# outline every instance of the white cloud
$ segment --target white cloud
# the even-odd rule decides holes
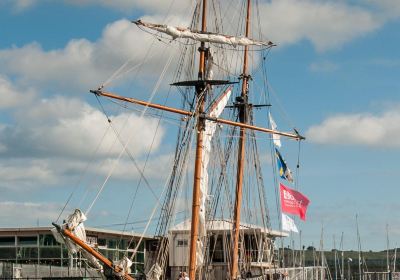
[[[7,77],[0,75],[0,108],[6,108],[19,107],[28,103],[30,103],[35,95],[34,89],[19,89],[15,86],[12,83]]]
[[[142,176],[131,159],[126,156],[119,160],[107,158],[95,159],[89,162],[87,159],[74,158],[56,157],[49,155],[49,157],[39,159],[37,158],[13,158],[0,161],[0,189],[4,192],[9,192],[22,194],[28,192],[39,192],[44,188],[66,186],[77,186],[77,180],[86,188],[93,188],[97,189],[101,185],[112,169],[111,178],[112,181],[120,181],[135,182]],[[153,189],[158,189],[166,179],[170,171],[173,159],[173,154],[164,154],[151,157],[147,163],[144,172],[143,167],[145,163],[143,159],[135,157],[135,161],[146,179],[150,184]]]
[[[136,159],[136,162],[141,171],[139,172],[134,164],[131,159],[127,158],[116,162],[116,159],[108,159],[102,162],[96,166],[94,165],[90,168],[90,172],[100,175],[104,177],[108,175],[108,174],[115,164],[117,165],[112,174],[113,178],[121,180],[128,180],[139,179],[142,175],[139,173],[143,171],[144,161]],[[155,158],[151,158],[147,163],[143,174],[146,179],[157,180],[161,180],[166,179],[166,177],[169,173],[171,168],[173,159],[173,155],[169,154],[164,155],[160,155]]]
[[[292,44],[304,39],[310,40],[318,51],[323,51],[338,48],[347,42],[353,39],[366,34],[379,28],[383,23],[380,19],[376,18],[372,12],[364,8],[348,5],[341,1],[316,1],[306,0],[302,1],[290,0],[273,0],[269,3],[263,3],[261,6],[261,19],[264,33],[270,39],[276,43],[281,44]]]
[[[3,227],[13,227],[36,226],[38,222],[40,225],[44,225],[49,226],[51,221],[53,221],[57,218],[59,213],[62,206],[55,203],[46,203],[26,202],[8,201],[0,202],[0,222]]]
[[[41,102],[17,113],[17,123],[1,127],[0,142],[3,146],[3,156],[16,156],[25,157],[29,156],[42,157],[59,156],[81,158],[89,158],[99,144],[96,155],[101,157],[116,156],[120,153],[122,147],[119,139],[125,143],[130,138],[129,149],[135,156],[140,156],[146,153],[150,147],[157,125],[157,119],[141,117],[132,113],[121,113],[115,116],[110,116],[113,126],[119,135],[118,139],[113,129],[111,129],[104,114],[87,104],[75,99],[68,99],[61,97],[55,97]],[[157,150],[165,130],[160,127],[154,141],[153,152]]]
[[[180,0],[169,1],[151,0],[115,0],[111,1],[107,0],[64,0],[68,3],[76,5],[100,5],[105,7],[112,8],[122,11],[128,12],[139,9],[148,12],[165,13],[168,11],[176,13],[182,13],[187,10],[194,1]]]
[[[310,127],[307,132],[306,135],[309,140],[316,143],[327,144],[350,145],[358,145],[380,147],[399,148],[400,146],[398,139],[400,139],[400,109],[392,109],[380,115],[374,115],[366,113],[360,114],[353,114],[334,116],[324,120],[321,124]]]
[[[14,8],[17,12],[20,12],[25,10],[31,7],[37,3],[37,1],[35,0],[13,0]]]
[[[124,63],[129,60],[127,68],[144,63],[146,67],[140,67],[142,75],[148,75],[150,79],[161,72],[161,65],[165,64],[168,57],[167,52],[176,50],[172,48],[165,48],[165,45],[158,42],[149,33],[143,32],[128,20],[120,20],[106,26],[100,39],[94,43],[84,39],[71,39],[64,48],[46,51],[37,43],[31,43],[20,48],[16,47],[0,50],[0,62],[2,66],[0,70],[3,74],[16,76],[19,83],[41,87],[50,86],[58,91],[73,90],[86,90],[96,87],[110,77],[112,73]],[[129,77],[135,77],[135,72],[130,72]]]
[[[15,76],[18,82],[30,86],[44,87],[49,86],[60,91],[71,90],[85,91],[98,86],[109,78],[115,70],[125,62],[130,60],[127,69],[139,64],[136,70],[140,69],[140,78],[133,72],[129,73],[129,79],[143,80],[142,77],[147,76],[147,84],[153,84],[148,80],[155,77],[162,71],[160,65],[164,65],[168,57],[168,52],[178,52],[178,45],[173,43],[169,49],[147,33],[142,31],[128,20],[120,20],[105,26],[101,38],[94,42],[84,39],[71,39],[64,48],[49,50],[44,50],[39,43],[33,43],[20,47],[14,47],[0,50],[0,75]],[[288,0],[273,1],[260,4],[261,24],[268,37],[278,44],[292,44],[305,39],[310,40],[319,51],[336,48],[353,39],[375,30],[382,25],[383,21],[375,17],[373,13],[365,8],[348,5],[342,2],[334,2],[326,1],[322,2],[307,0],[302,1]],[[166,1],[102,1],[101,5],[113,5],[123,7],[137,5],[150,5],[158,8],[164,6]],[[172,11],[167,22],[185,26],[188,24],[189,12],[180,16],[179,11]],[[154,14],[143,18],[163,22],[165,17],[160,14]],[[87,0],[85,4],[94,4],[92,0]],[[226,15],[225,21],[229,21]]]
[[[42,99],[14,112],[13,119],[7,124],[0,124],[0,188],[20,192],[27,191],[48,186],[58,186],[73,181],[85,172],[87,164],[91,161],[86,175],[104,179],[113,165],[122,150],[122,145],[129,141],[127,149],[135,159],[141,169],[144,164],[144,157],[151,148],[151,155],[145,173],[147,180],[164,180],[170,169],[172,157],[167,149],[159,150],[165,131],[162,125],[158,127],[157,133],[158,120],[154,118],[141,117],[134,113],[128,112],[121,112],[111,117],[113,129],[102,112],[75,98],[66,98],[58,96],[49,99]],[[132,180],[140,178],[139,173],[126,152],[123,152],[121,160],[117,164],[112,178],[120,180]]]
[[[21,192],[36,188],[39,185],[47,185],[54,184],[57,180],[56,175],[47,162],[42,160],[20,160],[10,159],[4,162],[0,162],[0,176],[2,179],[0,183],[0,187],[6,189],[12,189],[17,192]]]

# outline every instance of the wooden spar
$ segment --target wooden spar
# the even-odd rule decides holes
[[[196,279],[197,255],[197,244],[199,237],[199,226],[200,204],[200,184],[203,170],[202,169],[203,140],[204,126],[205,124],[204,119],[199,116],[204,113],[206,87],[196,87],[197,101],[197,110],[196,115],[198,115],[197,130],[196,153],[195,159],[194,180],[193,184],[192,205],[191,232],[189,258],[189,279],[194,280]],[[205,80],[205,43],[202,41],[199,49],[200,55],[198,78],[200,80]],[[207,0],[203,0],[202,7],[202,26],[201,31],[206,33],[206,22]]]
[[[91,92],[97,95],[119,100],[131,103],[165,111],[175,113],[186,116],[194,116],[194,113],[189,111],[183,110],[161,105],[143,101],[133,98],[120,96],[113,93],[100,91],[101,90],[91,90]],[[278,131],[266,128],[264,128],[248,124],[237,122],[219,118],[211,117],[207,116],[207,115],[203,113],[198,116],[201,118],[212,121],[222,124],[230,125],[262,132],[270,134],[274,134],[279,135],[298,140],[303,140],[306,138],[298,134],[291,133]]]
[[[59,225],[53,223],[53,224],[62,234],[70,239],[76,244],[89,253],[105,265],[110,268],[115,272],[117,273],[121,272],[119,267],[113,265],[112,261],[111,261],[95,250],[88,245],[83,241],[74,235],[70,230],[61,228]],[[127,274],[123,275],[124,279],[129,280],[134,280],[134,278],[133,278]]]
[[[110,92],[105,92],[98,90],[91,90],[90,92],[100,96],[108,97],[110,98],[119,100],[135,104],[145,106],[151,108],[158,109],[170,112],[188,116],[192,116],[195,114],[194,113],[187,111],[161,105],[143,101],[136,99],[133,98],[120,96]]]
[[[233,280],[238,278],[238,270],[239,248],[240,219],[241,214],[242,196],[243,183],[245,159],[245,151],[246,135],[245,128],[241,126],[240,130],[239,147],[238,145],[237,175],[234,210],[233,233],[233,245],[231,269],[231,279]],[[249,77],[247,72],[248,64],[248,46],[245,46],[244,53],[244,57],[242,77],[241,103],[239,106],[239,111],[240,121],[243,123],[247,123],[248,119],[248,81]],[[250,0],[247,0],[247,10],[245,32],[245,36],[249,37],[250,9]]]

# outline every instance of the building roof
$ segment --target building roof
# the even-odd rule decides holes
[[[0,228],[0,234],[8,233],[12,234],[25,233],[33,233],[31,232],[40,233],[49,233],[50,231],[53,227],[41,226],[39,227],[27,227],[5,228]],[[99,233],[109,235],[125,236],[130,237],[134,236],[136,237],[140,237],[141,233],[114,230],[104,229],[89,227],[85,227],[87,234],[93,234]],[[152,239],[153,237],[146,235],[143,237],[146,239]]]
[[[271,230],[262,226],[246,223],[240,223],[240,230],[245,231],[255,231],[253,230],[259,231],[273,237],[287,237],[288,233],[280,231]],[[218,219],[212,220],[207,222],[207,230],[212,231],[231,231],[233,224],[232,220],[224,219]],[[186,232],[190,230],[191,225],[191,221],[192,220],[188,219],[174,226],[169,232]]]

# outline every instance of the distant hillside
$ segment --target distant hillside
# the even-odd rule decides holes
[[[301,266],[302,264],[306,266],[318,265],[322,265],[322,256],[323,254],[333,276],[335,270],[335,250],[321,252],[312,247],[309,247],[303,251],[299,250],[293,250],[286,248],[284,250],[284,263],[286,267],[296,266]],[[387,250],[378,252],[367,251],[361,252],[362,268],[364,272],[378,272],[387,271]],[[356,251],[344,251],[342,256],[342,251],[336,251],[336,268],[338,272],[341,268],[343,263],[346,276],[350,268],[350,273],[358,273],[359,267],[359,253]],[[394,266],[395,249],[391,249],[389,252],[389,268],[392,272],[394,268],[396,271],[400,271],[400,255],[396,260],[396,265]],[[279,254],[282,255],[282,249],[279,249]],[[400,253],[399,248],[396,252]]]

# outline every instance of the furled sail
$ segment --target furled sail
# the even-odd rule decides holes
[[[75,209],[75,211],[67,217],[63,226],[64,227],[70,229],[73,234],[80,239],[85,242],[86,242],[86,235],[85,228],[83,222],[87,220],[87,219],[84,213],[79,209]],[[65,244],[71,254],[75,254],[79,251],[80,247],[73,242],[68,239],[63,237],[57,230],[55,227],[52,231],[52,232],[56,240],[60,243]]]
[[[71,215],[69,215],[62,226],[64,228],[68,229],[77,237],[84,242],[87,243],[86,238],[86,233],[85,228],[83,222],[87,220],[85,215],[80,209],[76,209]],[[74,242],[60,234],[56,228],[53,228],[51,231],[56,240],[61,244],[65,244],[70,254],[74,254],[81,251],[84,256],[91,264],[93,266],[99,269],[103,268],[102,267],[95,257],[83,250],[77,245]]]
[[[204,259],[203,252],[203,240],[206,235],[206,227],[205,212],[208,194],[208,174],[207,170],[209,162],[211,150],[211,142],[217,126],[216,122],[206,120],[205,123],[203,142],[202,167],[204,171],[200,180],[200,208],[199,231],[199,240],[197,244],[197,264],[198,266],[202,265]],[[232,90],[230,86],[211,106],[209,116],[215,118],[219,117],[226,105],[230,97]]]
[[[139,20],[133,21],[136,25],[145,27],[170,35],[173,39],[180,38],[187,38],[195,40],[201,42],[207,42],[221,44],[227,44],[233,46],[249,46],[253,45],[257,46],[272,47],[273,43],[270,41],[266,42],[254,40],[246,37],[239,37],[221,34],[213,33],[208,32],[204,33],[186,28],[181,27],[177,27],[166,25],[150,23]]]

